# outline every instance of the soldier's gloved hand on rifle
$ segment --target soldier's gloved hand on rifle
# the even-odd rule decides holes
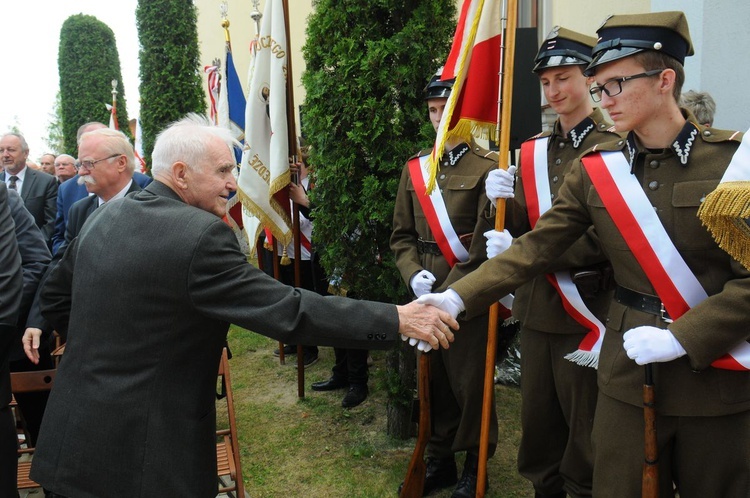
[[[506,229],[501,232],[494,230],[487,231],[483,234],[487,239],[486,246],[487,258],[490,259],[500,254],[501,254],[509,248],[513,240],[512,235]]]
[[[629,330],[623,335],[624,341],[623,346],[629,358],[635,360],[636,363],[640,365],[657,362],[668,362],[685,355],[686,351],[680,344],[669,330],[650,326],[640,326]]]
[[[493,206],[496,206],[496,201],[498,198],[503,199],[514,198],[514,182],[516,166],[511,166],[506,170],[498,168],[490,171],[485,182],[485,188],[486,194]]]

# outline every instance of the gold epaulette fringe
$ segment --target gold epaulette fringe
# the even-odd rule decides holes
[[[709,230],[720,247],[742,264],[746,268],[750,269],[750,227],[747,222],[750,217],[750,182],[743,181],[723,182],[712,192],[708,195],[700,207],[698,214],[702,222]]]

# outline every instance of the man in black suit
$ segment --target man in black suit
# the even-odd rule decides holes
[[[10,379],[8,363],[8,354],[16,332],[16,326],[23,282],[21,267],[21,259],[16,241],[14,223],[11,217],[7,199],[7,187],[0,183],[0,260],[4,262],[0,267],[0,496],[16,496],[17,448],[18,444],[14,418],[9,406],[11,398]]]
[[[458,323],[439,310],[414,303],[402,306],[327,296],[281,284],[248,263],[231,228],[222,221],[230,193],[236,190],[234,147],[239,145],[228,130],[210,125],[208,118],[192,115],[168,127],[157,138],[152,157],[155,181],[142,191],[107,203],[92,214],[50,275],[42,291],[42,311],[58,331],[69,330],[65,355],[59,366],[32,465],[31,477],[54,495],[72,497],[134,498],[152,496],[155,488],[170,496],[215,497],[217,493],[215,438],[215,389],[219,360],[230,322],[287,343],[373,349],[393,347],[400,335],[428,341],[433,347],[448,347]],[[80,160],[100,164],[107,156],[80,154]]]
[[[56,212],[56,204],[58,183],[55,177],[46,173],[26,167],[26,163],[29,153],[29,147],[23,136],[16,133],[7,133],[0,138],[0,161],[5,170],[1,175],[1,179],[5,182],[8,187],[17,190],[23,200],[26,207],[35,219],[36,225],[41,229],[46,242],[51,240]]]

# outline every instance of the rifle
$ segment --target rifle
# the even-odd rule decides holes
[[[517,0],[507,0],[506,23],[501,42],[501,91],[500,108],[497,124],[499,131],[499,162],[498,167],[506,169],[510,151],[510,141],[512,89],[517,19]],[[494,399],[494,383],[495,359],[497,344],[497,330],[499,319],[499,303],[495,302],[490,308],[489,313],[488,333],[486,353],[478,459],[476,498],[484,498],[487,482],[487,465],[490,431],[490,421]],[[501,232],[504,228],[505,212],[505,201],[497,200],[496,209],[495,229]]]
[[[653,371],[652,364],[645,365],[645,380],[643,388],[643,399],[645,430],[644,438],[645,446],[644,457],[645,455],[642,477],[642,498],[659,498],[658,451],[656,424],[655,393],[653,379]]]
[[[424,459],[424,453],[431,434],[431,413],[430,386],[431,382],[429,353],[422,353],[419,359],[418,380],[419,413],[418,436],[415,446],[407,471],[403,486],[398,498],[422,498],[424,486],[426,474],[426,463]]]

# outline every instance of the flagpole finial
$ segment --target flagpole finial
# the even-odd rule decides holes
[[[251,20],[252,18],[256,25],[256,35],[260,30],[260,21],[262,17],[262,13],[259,10],[259,0],[253,0],[253,9],[250,14]]]
[[[112,92],[113,100],[116,99],[116,96],[118,93],[117,89],[118,81],[117,79],[113,79],[112,81],[111,79]]]
[[[229,29],[230,23],[228,19],[228,5],[226,0],[221,2],[220,7],[221,16],[222,18],[221,25],[224,30],[226,44],[231,44],[230,40]]]

